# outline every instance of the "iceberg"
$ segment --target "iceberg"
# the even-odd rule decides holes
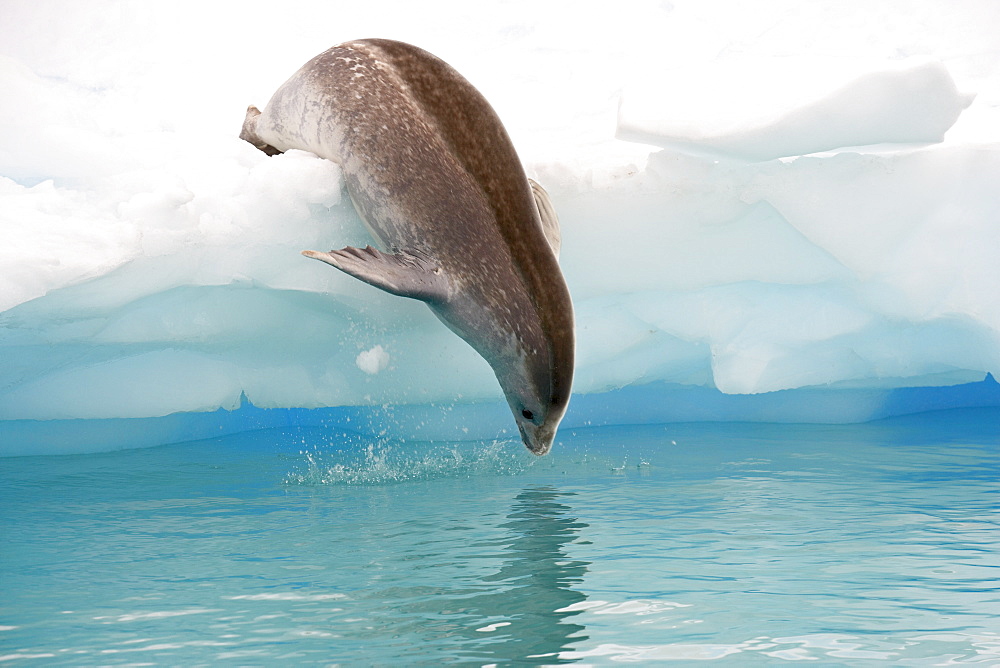
[[[747,16],[737,3],[677,2],[618,15],[610,27],[591,17],[580,35],[556,29],[566,17],[538,9],[528,23],[460,19],[483,37],[481,49],[452,29],[405,30],[409,9],[389,21],[398,36],[441,54],[481,88],[505,120],[531,176],[548,189],[563,226],[561,262],[577,311],[578,345],[575,395],[563,428],[678,421],[853,422],[931,410],[1000,405],[1000,262],[1000,190],[1000,61],[989,46],[999,19],[992,3],[973,3],[945,17],[935,2],[922,3],[888,55],[856,35],[850,60],[803,42],[802,31],[820,19],[851,25],[851,10],[820,2],[793,21],[786,12]],[[15,2],[0,35],[0,84],[8,92],[0,116],[0,455],[85,452],[191,440],[246,430],[318,423],[366,437],[442,440],[511,437],[499,389],[487,364],[418,303],[393,297],[298,255],[301,249],[363,246],[371,241],[343,191],[338,166],[298,150],[268,158],[235,137],[246,104],[260,99],[312,53],[364,33],[332,35],[313,27],[247,54],[219,11],[193,29],[170,9],[93,4],[84,23],[109,39],[84,40],[73,27],[81,11]],[[212,36],[202,49],[168,64],[157,56],[195,29]],[[15,30],[47,23],[65,40],[45,53]],[[203,82],[205,62],[231,68],[234,76]],[[334,9],[294,2],[296,8],[337,18]],[[660,46],[654,27],[678,39],[675,47]],[[767,15],[775,20],[770,40],[757,37]],[[614,46],[604,52],[586,36],[597,34]]]

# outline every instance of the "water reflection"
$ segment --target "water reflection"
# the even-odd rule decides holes
[[[504,560],[498,572],[481,580],[492,585],[493,591],[473,597],[467,611],[485,623],[474,632],[481,638],[475,657],[486,660],[551,663],[561,663],[557,656],[573,644],[587,639],[583,627],[568,620],[578,612],[565,610],[587,597],[572,588],[582,582],[590,562],[570,559],[565,547],[579,537],[580,530],[589,526],[573,516],[571,507],[561,502],[575,495],[546,486],[528,488],[519,493],[505,523],[500,526],[509,532],[510,540],[503,552]]]

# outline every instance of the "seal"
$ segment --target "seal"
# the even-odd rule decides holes
[[[396,41],[370,39],[339,44],[310,60],[276,91],[262,112],[249,106],[240,137],[270,155],[299,148],[340,164],[347,189],[357,211],[382,249],[348,247],[328,252],[302,251],[308,257],[317,259],[389,293],[425,301],[436,316],[475,349],[493,368],[527,448],[538,456],[548,453],[569,401],[574,365],[574,321],[570,295],[558,264],[559,230],[557,217],[544,189],[526,176],[506,130],[487,100],[453,68],[424,50]]]

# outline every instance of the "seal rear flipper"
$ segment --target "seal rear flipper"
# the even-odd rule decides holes
[[[279,154],[283,152],[268,144],[259,137],[256,131],[258,119],[261,113],[257,107],[250,105],[247,110],[246,115],[240,135],[240,138],[250,143],[270,157]]]
[[[368,245],[365,249],[347,247],[327,253],[307,250],[301,252],[305,256],[325,262],[369,284],[395,295],[431,302],[442,303],[448,301],[450,294],[450,283],[441,268],[424,258],[408,253],[386,254]]]

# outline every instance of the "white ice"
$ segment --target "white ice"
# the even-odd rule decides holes
[[[946,66],[939,61],[919,59],[881,64],[838,60],[832,65],[821,59],[804,67],[801,58],[747,58],[737,62],[697,71],[673,72],[652,84],[646,81],[623,93],[618,120],[618,138],[694,152],[704,152],[756,161],[883,144],[930,144],[940,142],[975,96],[959,92]]]
[[[236,407],[243,395],[258,407],[299,407],[466,402],[501,396],[489,367],[418,303],[391,297],[298,253],[370,242],[343,190],[338,167],[301,151],[269,158],[236,137],[247,103],[261,104],[297,66],[334,43],[379,35],[413,42],[448,60],[481,89],[502,116],[530,174],[549,189],[563,228],[562,266],[574,297],[578,324],[577,394],[659,383],[738,395],[821,388],[888,388],[975,382],[1000,371],[1000,125],[1000,5],[991,0],[770,3],[688,0],[581,7],[567,2],[445,3],[374,2],[359,6],[306,2],[229,4],[4,1],[0,13],[0,420],[145,417]]]

